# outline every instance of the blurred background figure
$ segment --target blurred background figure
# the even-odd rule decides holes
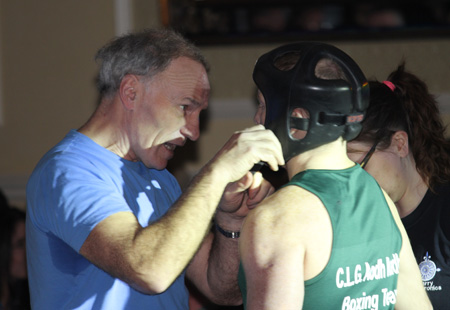
[[[30,309],[29,296],[27,277],[26,257],[25,246],[25,212],[9,205],[8,201],[5,195],[0,190],[0,310],[25,310]]]
[[[356,24],[361,27],[368,28],[397,28],[405,26],[405,20],[402,12],[398,9],[392,6],[386,5],[374,4],[362,3],[356,6],[355,18]]]
[[[260,32],[262,31],[275,32],[275,33],[284,31],[287,27],[290,16],[291,10],[287,7],[271,7],[269,8],[264,8],[258,9],[252,14],[251,23],[255,31]]]
[[[308,7],[302,8],[298,13],[293,19],[293,28],[296,29],[310,31],[315,31],[332,30],[343,26],[345,22],[344,9],[342,6],[336,5],[316,5]]]

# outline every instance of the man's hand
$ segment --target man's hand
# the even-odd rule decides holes
[[[279,166],[284,165],[284,160],[280,143],[272,131],[266,129],[261,125],[257,125],[245,130],[234,133],[232,136],[211,161],[209,165],[213,170],[218,171],[225,181],[230,182],[254,182],[247,180],[242,180],[254,165],[262,161],[266,163],[272,170],[277,171]]]
[[[256,172],[255,174],[248,172],[245,176],[238,181],[228,184],[221,199],[216,216],[216,222],[221,226],[223,226],[230,230],[239,230],[243,220],[248,213],[250,209],[254,208],[260,202],[275,191],[274,187],[266,180],[265,180],[260,172]]]
[[[261,173],[251,174],[250,169],[257,163],[263,161],[273,170],[277,171],[279,166],[284,164],[281,145],[272,131],[266,129],[261,124],[245,130],[235,133],[209,163],[204,167],[191,184],[200,183],[199,188],[206,188],[202,191],[198,191],[198,203],[213,202],[210,198],[214,196],[221,199],[214,200],[216,206],[215,223],[224,229],[230,231],[239,231],[243,220],[250,209],[274,191],[270,183],[262,178]],[[215,233],[207,236],[187,270],[187,277],[207,296],[218,303],[231,304],[238,304],[242,302],[237,280],[239,262],[238,239],[228,238],[219,233]]]
[[[264,179],[262,173],[258,172],[253,174],[253,181],[251,185],[248,190],[248,196],[247,205],[249,209],[253,208],[268,196],[272,194],[275,190],[271,183]]]
[[[249,209],[253,208],[266,197],[274,192],[274,187],[266,180],[265,180],[260,172],[253,173],[249,172],[238,181],[229,183],[225,190],[219,205],[220,210],[230,213],[234,213],[239,210],[244,203]]]
[[[284,160],[281,145],[272,131],[266,129],[261,124],[248,129],[237,132],[233,135],[216,155],[210,163],[212,169],[221,171],[221,177],[229,182],[223,193],[216,216],[216,223],[224,226],[223,229],[234,230],[239,230],[243,219],[247,214],[250,209],[254,207],[267,196],[274,192],[274,189],[270,183],[263,178],[261,173],[257,172],[253,174],[249,171],[255,164],[262,161],[266,163],[272,170],[277,171],[279,166],[284,164]]]

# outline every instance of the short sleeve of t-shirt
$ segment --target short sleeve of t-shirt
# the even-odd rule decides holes
[[[68,244],[78,252],[90,232],[98,223],[114,213],[130,210],[122,194],[123,190],[123,182],[120,177],[123,165],[118,156],[99,146],[85,136],[71,132],[74,138],[65,140],[44,157],[27,184],[28,208],[30,218],[36,227],[44,232],[53,234]]]

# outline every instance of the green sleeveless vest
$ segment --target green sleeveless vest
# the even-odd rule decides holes
[[[333,230],[333,240],[332,253],[328,264],[320,274],[309,280],[305,281],[305,293],[303,307],[298,307],[305,310],[312,309],[316,310],[337,309],[347,310],[360,309],[394,309],[399,268],[399,254],[402,242],[400,232],[394,220],[381,190],[375,180],[358,165],[344,170],[309,170],[299,173],[285,186],[292,185],[299,186],[311,192],[321,199],[329,214]],[[239,283],[246,304],[246,287],[245,278],[241,265],[239,273]]]

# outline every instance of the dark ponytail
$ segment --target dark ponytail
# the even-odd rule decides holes
[[[399,130],[404,130],[408,135],[410,150],[415,160],[417,171],[430,188],[439,183],[450,181],[450,144],[445,138],[445,129],[441,120],[437,103],[434,96],[430,94],[427,85],[415,75],[405,71],[405,64],[401,63],[395,71],[390,74],[386,83],[376,81],[370,82],[370,89],[371,95],[369,108],[366,114],[366,118],[363,122],[363,130],[356,140],[370,143],[379,140],[379,148],[383,149],[389,147],[392,134]]]

